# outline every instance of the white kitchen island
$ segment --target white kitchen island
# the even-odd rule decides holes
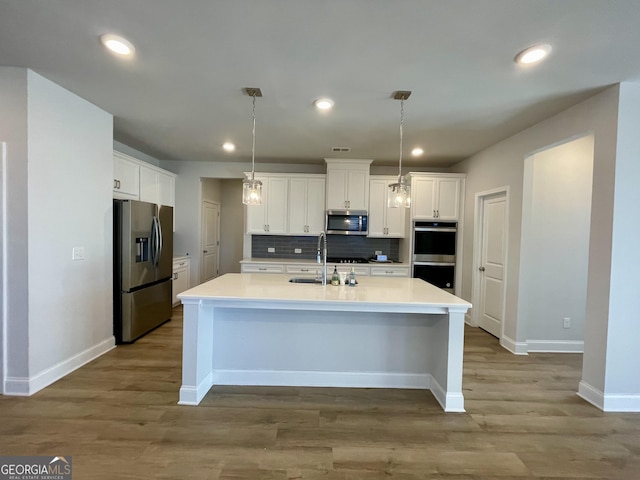
[[[334,387],[398,388],[430,389],[446,412],[463,412],[462,377],[464,331],[464,315],[471,304],[419,279],[401,278],[359,277],[357,287],[293,283],[288,282],[291,275],[275,274],[227,274],[179,294],[184,307],[182,383],[178,404],[197,406],[213,385],[329,386]]]

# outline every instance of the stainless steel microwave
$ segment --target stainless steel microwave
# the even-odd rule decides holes
[[[368,235],[368,215],[366,211],[346,210],[328,210],[326,213],[326,217],[325,230],[327,234],[360,235]]]

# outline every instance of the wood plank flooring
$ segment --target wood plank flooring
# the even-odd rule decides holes
[[[428,391],[405,390],[245,387],[215,387],[198,407],[176,405],[181,379],[181,352],[182,308],[175,308],[173,320],[131,345],[121,346],[30,397],[0,397],[0,455],[72,455],[74,479],[163,479],[226,480],[237,479],[276,480],[284,479],[365,480],[392,479],[640,479],[640,414],[605,414],[576,396],[582,359],[578,354],[536,354],[516,357],[500,347],[497,340],[478,329],[466,327],[463,388],[467,413],[446,415]]]

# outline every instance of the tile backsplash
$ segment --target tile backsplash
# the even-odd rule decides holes
[[[288,258],[306,260],[312,260],[316,259],[317,237],[298,236],[252,235],[252,258]],[[359,257],[368,258],[372,256],[376,250],[380,250],[391,260],[397,261],[399,254],[399,239],[373,238],[363,236],[327,235],[328,257]],[[268,252],[268,248],[275,248],[275,253]],[[295,249],[300,249],[302,253],[295,253]]]

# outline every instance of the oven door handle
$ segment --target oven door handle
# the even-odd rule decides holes
[[[413,229],[416,232],[456,232],[457,230],[456,228],[452,228],[448,227],[444,228],[428,227],[417,227]]]
[[[455,266],[455,263],[451,263],[445,262],[447,263],[441,262],[414,262],[414,265],[423,266]]]

